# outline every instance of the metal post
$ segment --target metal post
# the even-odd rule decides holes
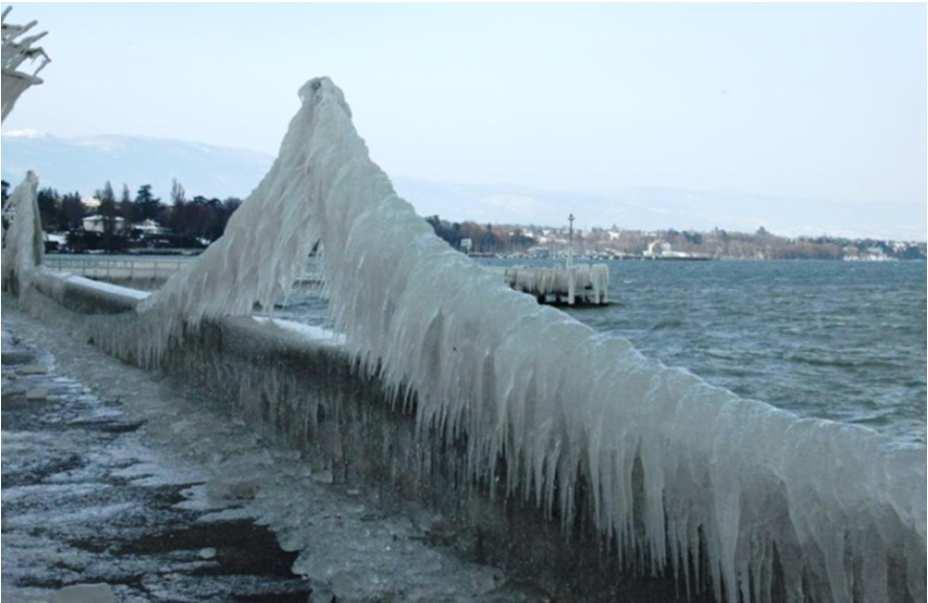
[[[575,219],[574,215],[571,213],[568,218],[569,222],[569,238],[568,253],[567,264],[568,270],[572,267],[573,259],[573,251],[572,247],[573,233],[573,223]]]
[[[573,223],[575,219],[574,215],[571,213],[568,218],[569,222],[569,239],[567,263],[568,291],[568,305],[574,305],[575,283],[573,265],[573,248],[572,244],[573,238]]]

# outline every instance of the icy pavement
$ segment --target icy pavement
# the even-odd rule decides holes
[[[441,544],[443,519],[420,507],[397,508],[380,502],[376,492],[364,492],[331,483],[331,475],[313,472],[296,451],[274,447],[226,412],[177,384],[123,364],[22,313],[5,299],[3,320],[2,549],[3,601],[40,601],[71,584],[108,583],[119,601],[241,601],[478,600],[545,600],[546,594],[529,586],[510,584],[499,570],[467,560]]]
[[[3,330],[2,461],[2,601],[64,600],[57,591],[71,584],[105,583],[119,601],[180,601],[246,598],[251,601],[307,601],[310,583],[289,571],[295,555],[280,551],[271,532],[246,517],[204,520],[204,512],[184,508],[184,490],[205,482],[208,475],[159,454],[141,442],[141,420],[131,418],[116,397],[98,397],[56,365],[54,356],[16,339],[29,330],[5,313]],[[91,600],[106,601],[100,597],[101,586]]]

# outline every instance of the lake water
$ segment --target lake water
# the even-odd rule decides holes
[[[926,262],[853,263],[828,261],[714,262],[674,262],[610,261],[610,305],[606,307],[567,309],[568,314],[598,330],[629,338],[642,352],[670,366],[684,367],[706,380],[745,397],[762,400],[807,417],[824,418],[869,426],[890,436],[897,445],[924,445],[926,426]],[[318,325],[326,325],[327,303],[310,290],[292,294],[281,312],[287,317]],[[490,266],[508,266],[527,262],[485,259],[480,262]]]

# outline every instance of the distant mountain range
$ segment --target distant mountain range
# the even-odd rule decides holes
[[[631,229],[654,230],[670,228],[705,231],[715,228],[751,232],[762,226],[771,232],[788,236],[825,234],[850,237],[925,241],[926,231],[926,203],[854,203],[813,199],[793,199],[731,192],[682,190],[656,187],[630,189],[611,194],[541,191],[526,186],[502,184],[457,184],[402,177],[392,178],[399,194],[411,202],[422,216],[437,214],[452,221],[472,220],[479,223],[565,225],[568,214],[574,213],[579,227],[616,225]],[[2,178],[16,185],[30,168],[37,172],[42,186],[51,186],[62,192],[79,191],[87,196],[110,180],[117,192],[127,182],[133,195],[140,184],[152,183],[155,194],[167,200],[173,177],[185,186],[188,198],[197,195],[224,198],[229,196],[246,197],[258,184],[273,162],[273,156],[255,151],[225,148],[195,142],[120,135],[66,138],[26,131],[11,131],[2,134]]]
[[[134,136],[110,135],[76,138],[65,138],[28,131],[3,132],[2,140],[2,178],[16,185],[30,168],[39,175],[41,185],[56,188],[62,193],[77,190],[88,196],[110,180],[118,195],[123,182],[128,185],[132,194],[143,184],[151,184],[155,194],[167,200],[174,177],[186,188],[188,198],[198,195],[223,198],[233,196],[244,198],[254,189],[272,164],[274,157],[255,151],[225,148],[193,142]]]

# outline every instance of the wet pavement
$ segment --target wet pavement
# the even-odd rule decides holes
[[[2,601],[43,601],[68,585],[95,583],[108,585],[117,600],[160,601],[224,600],[235,601],[307,601],[311,590],[309,582],[289,570],[298,554],[281,551],[272,532],[249,518],[209,519],[207,511],[186,508],[190,489],[205,482],[206,477],[164,458],[142,443],[137,433],[144,422],[127,418],[119,401],[100,399],[75,379],[57,374],[53,356],[28,345],[4,324],[2,378]],[[169,479],[152,469],[159,466]]]
[[[119,601],[338,601],[550,601],[548,593],[476,560],[440,539],[444,518],[417,503],[402,504],[362,487],[333,483],[332,474],[312,458],[267,438],[231,410],[227,401],[213,400],[162,375],[128,366],[88,345],[77,315],[46,316],[42,321],[24,313],[3,296],[2,431],[2,600],[11,602],[53,600],[63,587],[98,583]]]

